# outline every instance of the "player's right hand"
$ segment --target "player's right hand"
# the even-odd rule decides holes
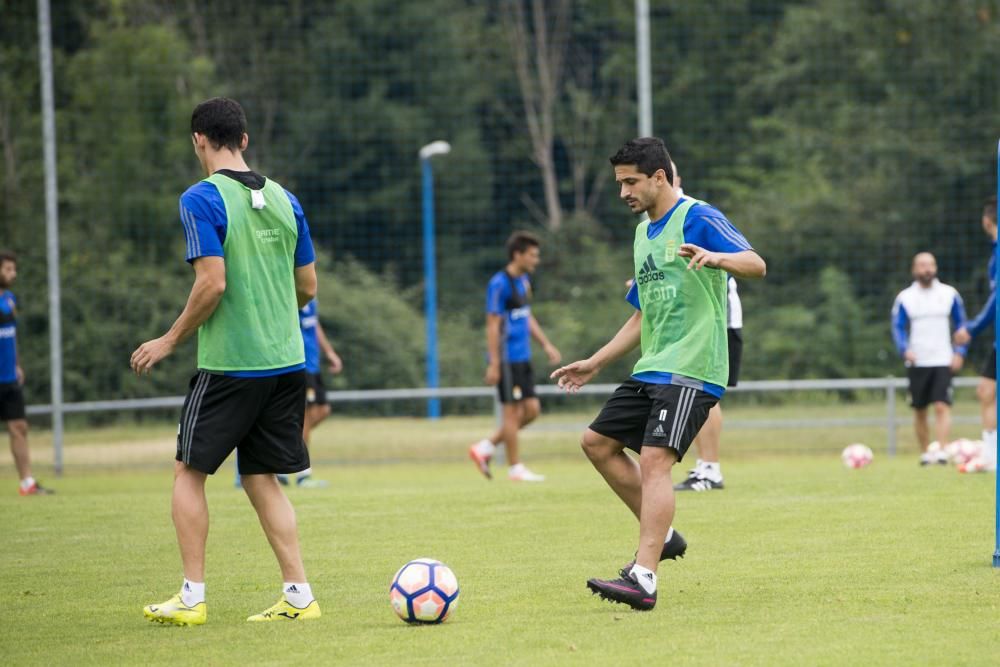
[[[903,355],[904,360],[908,366],[909,365],[915,363],[917,360],[916,354],[912,350],[907,350]]]
[[[499,364],[489,364],[485,372],[484,381],[486,385],[493,386],[499,385],[500,377],[500,369]]]
[[[591,380],[597,373],[599,369],[590,359],[577,361],[557,369],[550,375],[550,379],[557,379],[557,385],[569,393],[575,393],[579,391],[581,387]]]

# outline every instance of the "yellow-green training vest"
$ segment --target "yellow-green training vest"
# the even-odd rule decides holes
[[[678,374],[724,387],[728,380],[728,343],[726,325],[727,291],[727,274],[719,269],[705,267],[700,270],[686,270],[689,260],[680,256],[677,251],[685,241],[683,229],[687,212],[694,205],[704,203],[687,197],[676,206],[659,235],[651,240],[646,234],[651,221],[645,220],[637,226],[634,244],[635,275],[642,314],[641,335],[641,357],[634,367],[633,374],[651,371]]]
[[[198,368],[207,371],[271,370],[305,363],[304,346],[299,324],[294,272],[294,255],[299,232],[291,204],[281,185],[267,179],[262,191],[265,207],[253,209],[251,189],[226,176],[215,174],[206,179],[216,186],[224,202],[227,216],[227,231],[223,244],[226,275],[226,288],[219,306],[198,330]]]

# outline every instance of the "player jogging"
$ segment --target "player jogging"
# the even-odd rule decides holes
[[[951,324],[957,330],[965,325],[965,312],[961,297],[956,289],[937,280],[937,262],[931,253],[923,252],[913,257],[912,270],[914,282],[896,297],[892,310],[892,333],[895,344],[907,367],[911,405],[914,410],[914,424],[916,436],[921,449],[920,465],[948,464],[948,457],[944,447],[950,440],[952,389],[952,376],[962,368],[966,347],[952,345]],[[933,452],[929,448],[928,408],[934,406],[936,435],[940,448]]]
[[[329,369],[332,374],[339,374],[343,368],[342,360],[331,345],[319,320],[317,302],[315,299],[299,310],[299,321],[304,344],[306,379],[306,406],[304,418],[303,439],[308,448],[312,430],[328,416],[331,410],[326,397],[326,389],[323,382],[321,358],[325,358],[329,364]],[[301,488],[326,488],[329,482],[312,477],[311,467],[296,474],[296,485]],[[289,482],[288,475],[277,475],[278,481],[286,486]]]
[[[643,610],[653,609],[656,599],[658,561],[683,555],[684,541],[672,528],[675,504],[671,472],[703,425],[710,409],[722,397],[728,376],[726,324],[727,272],[740,278],[764,277],[765,263],[721,212],[704,202],[679,196],[673,188],[670,156],[660,138],[629,140],[611,159],[620,194],[634,214],[648,213],[650,220],[637,225],[634,244],[635,281],[626,298],[637,309],[611,341],[589,358],[557,369],[552,375],[567,392],[576,392],[608,364],[639,345],[642,351],[631,378],[619,386],[582,437],[582,449],[615,493],[639,519],[639,545],[634,562],[623,568],[617,580],[589,579],[588,588],[605,599]],[[638,464],[624,449],[639,453]]]
[[[205,548],[209,522],[204,482],[236,448],[242,483],[277,559],[284,582],[279,602],[247,621],[305,620],[320,617],[320,609],[311,592],[300,557],[295,512],[275,478],[275,473],[294,473],[310,467],[302,436],[306,384],[303,347],[296,311],[315,297],[316,281],[313,249],[306,220],[297,199],[275,182],[249,169],[242,154],[247,149],[246,117],[238,102],[215,97],[196,106],[190,123],[194,149],[207,178],[188,189],[180,198],[180,213],[187,244],[186,258],[193,266],[196,278],[184,310],[164,336],[143,343],[131,356],[131,366],[138,375],[146,374],[191,334],[198,333],[198,369],[190,383],[179,425],[171,512],[180,548],[185,579],[180,592],[165,602],[146,606],[143,614],[151,621],[181,625],[203,624],[206,620],[205,585]]]
[[[509,263],[491,278],[487,287],[486,330],[488,365],[485,377],[486,384],[496,386],[503,408],[501,425],[493,435],[472,445],[468,455],[486,479],[492,479],[490,464],[497,445],[503,443],[506,447],[509,479],[513,481],[543,482],[545,477],[530,470],[520,461],[518,432],[541,414],[540,402],[536,394],[531,361],[530,339],[534,338],[542,345],[550,363],[558,364],[561,359],[560,352],[548,339],[531,312],[530,304],[532,292],[528,276],[536,269],[540,259],[540,240],[531,232],[517,231],[512,234],[506,244]]]
[[[981,217],[981,226],[991,241],[991,251],[987,269],[990,288],[990,296],[980,312],[962,328],[955,332],[954,341],[956,345],[967,345],[976,336],[993,326],[995,320],[997,267],[995,261],[998,232],[997,223],[997,197],[991,197],[984,205]],[[981,466],[970,466],[972,470],[995,471],[997,466],[996,380],[996,346],[994,342],[990,356],[980,371],[981,378],[976,390],[979,401],[982,426],[982,439],[984,443]]]
[[[20,480],[19,494],[23,496],[52,494],[52,490],[41,485],[32,477],[28,437],[28,426],[22,389],[24,374],[18,360],[16,339],[17,301],[10,289],[17,277],[17,256],[4,250],[0,255],[0,420],[5,421],[10,441],[10,448]]]

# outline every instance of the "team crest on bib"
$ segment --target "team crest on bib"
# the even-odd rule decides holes
[[[677,250],[676,241],[673,239],[669,239],[666,243],[664,258],[665,258],[665,261],[669,263],[675,261],[677,254]]]

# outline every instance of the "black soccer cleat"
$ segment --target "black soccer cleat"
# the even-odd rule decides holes
[[[647,593],[630,574],[622,578],[613,580],[590,579],[587,583],[587,588],[605,600],[617,603],[626,604],[636,610],[645,611],[653,609],[656,603],[657,592]]]
[[[721,480],[717,482],[696,475],[693,470],[684,481],[679,483],[674,486],[674,491],[707,491],[715,489],[719,490],[724,489],[724,485]]]
[[[687,547],[687,542],[677,530],[674,530],[673,534],[670,539],[665,542],[661,551],[660,561],[669,560],[676,560],[684,557]],[[628,577],[635,562],[634,559],[622,568],[619,572],[622,577]]]

